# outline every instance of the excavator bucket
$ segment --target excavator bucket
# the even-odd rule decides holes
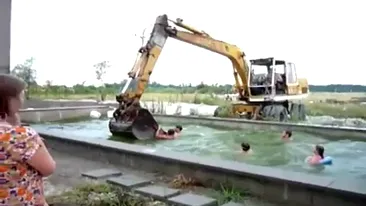
[[[151,113],[146,109],[140,108],[137,117],[135,117],[133,121],[125,122],[116,121],[115,118],[112,118],[109,123],[109,128],[111,133],[114,135],[134,138],[140,140],[145,140],[154,139],[155,137],[156,131],[158,130],[159,126],[159,125],[155,120]]]
[[[140,109],[136,118],[133,122],[132,125],[132,133],[137,139],[142,140],[154,139],[157,131],[159,127],[159,125],[156,121],[151,113],[146,109]]]

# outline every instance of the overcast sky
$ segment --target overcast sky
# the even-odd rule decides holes
[[[64,84],[71,85],[85,81],[89,84],[96,82],[93,64],[107,59],[111,65],[105,77],[105,82],[118,82],[126,78],[127,73],[131,68],[140,45],[140,39],[134,35],[139,34],[147,27],[148,34],[157,15],[166,14],[172,19],[182,18],[185,23],[205,31],[215,38],[239,46],[246,54],[248,58],[271,57],[292,61],[296,64],[299,76],[308,78],[309,84],[329,84],[333,83],[352,84],[365,84],[365,60],[366,36],[364,2],[357,0],[342,1],[338,0],[251,0],[199,1],[187,0],[183,1],[171,0],[136,0],[130,1],[112,0],[13,0],[12,11],[12,41],[11,62],[13,66],[32,56],[36,59],[34,66],[37,71],[40,84],[50,79],[56,84]],[[234,84],[230,60],[219,55],[169,38],[152,75],[152,80],[165,84],[198,83],[202,81],[209,84]]]

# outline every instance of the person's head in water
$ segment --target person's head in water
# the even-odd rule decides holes
[[[319,155],[323,160],[324,156],[324,147],[320,145],[316,145],[314,149],[314,153],[317,155]]]
[[[181,125],[176,125],[175,130],[175,132],[180,133],[183,129]]]
[[[174,135],[175,134],[175,130],[173,129],[169,129],[167,133],[169,135]]]
[[[242,151],[247,152],[250,150],[250,144],[248,143],[243,142],[242,144],[241,142],[241,145]]]
[[[281,138],[286,139],[290,139],[292,135],[292,131],[290,130],[284,130],[282,133]]]

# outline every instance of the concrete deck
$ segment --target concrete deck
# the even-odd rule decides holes
[[[108,110],[110,110],[108,106],[100,105],[96,105],[94,106],[84,106],[62,107],[45,108],[27,109],[22,109],[20,113],[21,118],[22,122],[29,123],[47,122],[56,121],[60,121],[70,119],[88,118],[90,114],[90,112],[94,110],[99,112],[103,115],[106,116]]]

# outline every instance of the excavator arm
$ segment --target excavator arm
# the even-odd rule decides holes
[[[125,105],[130,103],[139,101],[147,86],[149,80],[154,68],[155,64],[159,57],[168,37],[200,47],[227,57],[232,63],[234,76],[236,84],[235,88],[239,95],[240,99],[245,100],[249,95],[249,91],[247,83],[247,80],[249,68],[245,58],[245,54],[236,46],[213,38],[206,33],[193,28],[183,23],[181,19],[174,21],[168,19],[167,15],[161,15],[156,18],[153,30],[146,45],[139,49],[139,56],[132,70],[128,74],[130,78],[125,86],[117,97],[117,101],[121,104]],[[186,31],[179,30],[175,27],[170,26],[168,22],[172,22],[177,27],[185,29]],[[135,85],[131,87],[131,81],[136,81]]]
[[[128,73],[129,79],[120,93],[120,94],[115,97],[120,107],[114,112],[114,124],[121,123],[131,123],[136,125],[136,121],[140,121],[140,125],[154,125],[155,130],[159,127],[150,114],[150,117],[147,112],[141,112],[140,99],[145,91],[156,62],[159,57],[168,37],[197,46],[210,51],[217,53],[226,57],[232,62],[234,78],[236,83],[235,88],[239,95],[239,99],[246,100],[250,95],[247,82],[249,68],[245,58],[245,54],[236,46],[213,38],[206,33],[184,24],[180,18],[174,21],[168,19],[167,15],[162,15],[157,17],[149,39],[145,46],[139,49],[139,55],[132,70]],[[145,115],[143,118],[138,117],[140,113]],[[177,27],[170,26],[169,21],[170,22]],[[149,132],[151,137],[153,132]],[[146,122],[149,118],[150,122]],[[110,122],[110,129],[112,132],[111,126]],[[176,29],[180,28],[185,30]]]
[[[150,35],[149,39],[145,46],[141,47],[139,50],[139,57],[137,61],[132,69],[128,74],[129,78],[130,78],[126,84],[120,95],[130,99],[140,99],[146,88],[151,74],[163,48],[168,37],[168,33],[165,30],[165,26],[167,21],[167,16],[159,16],[156,20],[153,30]],[[134,88],[129,88],[131,80],[135,80],[137,83]]]
[[[166,30],[170,37],[178,40],[184,42],[200,47],[213,52],[217,53],[226,57],[231,61],[233,68],[233,72],[236,84],[235,83],[235,88],[238,92],[239,98],[244,100],[248,98],[249,92],[247,82],[249,67],[245,59],[245,53],[240,50],[237,46],[215,39],[211,37],[206,33],[202,31],[199,31],[187,25],[185,25],[181,19],[177,19],[177,21],[171,21],[178,27],[186,29],[188,31],[183,31],[179,30],[174,27],[166,27]]]

